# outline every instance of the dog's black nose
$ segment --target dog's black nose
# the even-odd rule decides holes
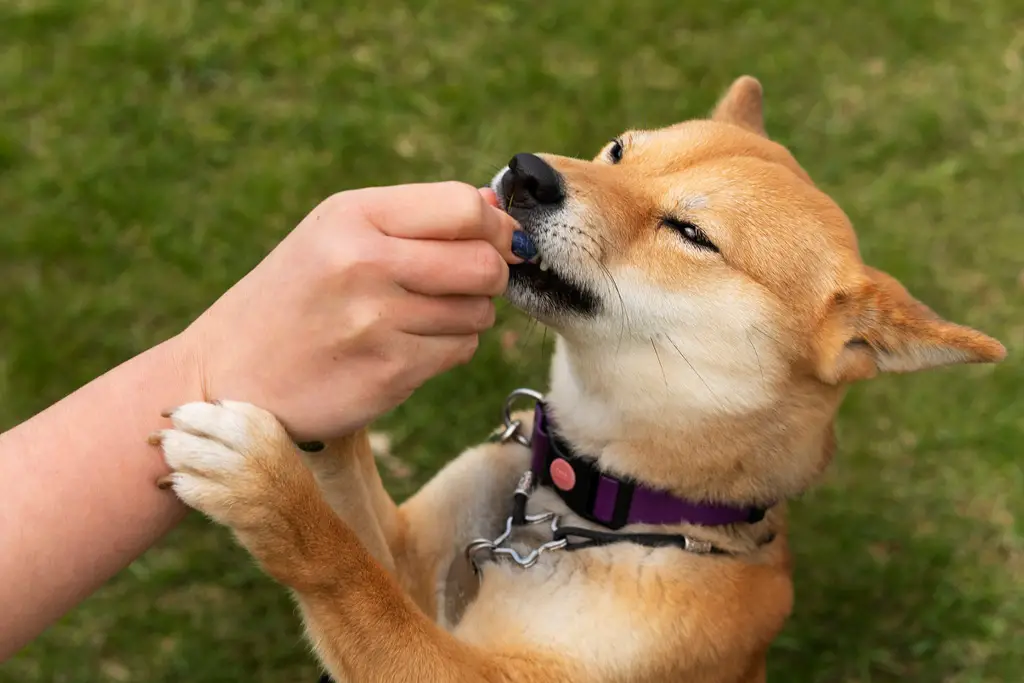
[[[504,180],[505,194],[517,205],[525,200],[531,200],[541,205],[557,204],[565,198],[562,188],[561,178],[557,171],[541,158],[533,154],[521,153],[515,155],[508,163],[508,172]]]

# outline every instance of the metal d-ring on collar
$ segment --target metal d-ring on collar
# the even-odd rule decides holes
[[[544,395],[534,390],[526,388],[519,388],[512,392],[506,399],[503,408],[503,420],[505,428],[499,437],[500,443],[506,443],[510,440],[514,440],[528,449],[531,445],[531,440],[529,436],[522,433],[520,429],[522,425],[521,421],[512,419],[512,407],[518,398],[523,397],[532,399],[538,403],[543,402]]]

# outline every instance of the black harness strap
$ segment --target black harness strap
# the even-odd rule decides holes
[[[565,538],[568,542],[564,550],[571,551],[604,546],[612,544],[626,542],[653,548],[676,547],[686,550],[688,543],[692,545],[693,541],[682,535],[643,533],[621,533],[605,532],[569,526],[559,528],[554,534],[554,539],[559,540]],[[726,551],[710,545],[709,554],[731,554]],[[584,538],[584,541],[571,541],[570,537]]]
[[[558,528],[554,535],[555,540],[566,539],[567,543],[563,550],[571,551],[604,546],[612,544],[625,542],[653,548],[675,547],[692,552],[695,541],[684,535],[648,533],[624,533],[606,532],[578,527],[563,526]],[[702,551],[698,554],[735,555],[733,553],[713,545],[708,545],[706,550]],[[765,545],[773,541],[776,535],[772,534],[757,545]],[[571,537],[583,538],[585,541],[572,541]]]

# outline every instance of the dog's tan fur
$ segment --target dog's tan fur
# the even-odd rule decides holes
[[[950,363],[999,361],[1005,349],[979,332],[945,322],[910,296],[894,279],[862,264],[848,219],[781,146],[765,137],[760,84],[746,76],[736,81],[707,121],[691,121],[659,131],[626,133],[622,163],[612,164],[605,149],[593,162],[546,156],[572,190],[566,209],[536,235],[542,253],[561,277],[593,286],[605,305],[594,320],[532,307],[529,291],[511,298],[560,333],[547,401],[565,437],[607,469],[697,500],[774,504],[809,487],[833,454],[832,423],[846,385],[884,371],[907,372]],[[730,556],[710,556],[622,543],[578,552],[551,552],[528,571],[502,562],[485,563],[478,593],[461,555],[468,540],[500,531],[517,477],[528,467],[529,452],[515,443],[481,445],[459,456],[409,501],[396,507],[382,485],[363,431],[302,458],[275,417],[252,405],[228,402],[188,404],[173,413],[174,428],[160,434],[176,494],[230,529],[270,575],[294,592],[315,650],[337,681],[673,681],[729,683],[764,681],[766,651],[790,612],[792,597],[784,504],[776,504],[760,523],[722,528],[686,526],[652,529],[693,535],[735,552]],[[721,253],[697,249],[658,222],[665,214],[696,223],[711,237]],[[574,525],[593,526],[573,516],[555,495],[542,489],[531,498],[530,511],[554,510]]]

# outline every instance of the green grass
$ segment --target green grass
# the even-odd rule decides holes
[[[177,331],[255,263],[319,200],[337,189],[454,177],[482,184],[513,152],[535,150],[589,155],[624,127],[657,126],[704,113],[733,76],[753,72],[766,86],[768,127],[854,218],[867,260],[895,274],[940,313],[1000,337],[1011,351],[1006,364],[883,379],[854,388],[840,418],[841,453],[823,485],[794,504],[797,608],[770,657],[773,680],[858,683],[893,681],[960,683],[1020,680],[1024,669],[1024,476],[1021,469],[1024,326],[1024,10],[1018,0],[807,0],[477,2],[469,0],[422,2],[137,2],[125,0],[7,0],[0,9],[0,428],[12,425],[109,367]],[[289,601],[221,531],[193,518],[0,670],[0,682],[315,681],[316,673]],[[474,363],[433,382],[383,423],[412,472],[393,484],[404,495],[452,454],[490,431],[505,393],[518,384],[542,385],[544,348],[540,333],[507,349],[524,320],[506,310]]]

